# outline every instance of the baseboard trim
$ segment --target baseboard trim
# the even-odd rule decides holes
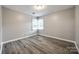
[[[79,54],[79,49],[77,44],[78,43],[74,42],[76,48]]]
[[[56,38],[57,40],[61,40],[69,42],[75,43],[75,41],[70,40],[57,37],[46,35],[41,34],[39,35],[44,36],[52,38]]]
[[[14,39],[7,41],[1,43],[2,45],[7,43],[19,40],[26,38],[33,36],[37,35],[36,34],[32,34],[32,35],[27,36]]]
[[[69,42],[74,43],[76,48],[79,54],[79,49],[77,45],[76,41],[68,40],[69,39],[64,39],[57,37],[47,35],[39,34],[42,36],[53,38],[57,38],[55,39],[65,41]]]
[[[77,45],[76,41],[68,40],[69,39],[64,39],[57,37],[47,35],[39,34],[39,35],[52,38],[57,38],[55,39],[65,41],[69,42],[74,43],[79,54],[79,49]],[[31,35],[25,37],[17,38],[12,40],[6,41],[1,43],[1,45],[11,42],[19,40],[26,38],[37,35],[35,34]]]

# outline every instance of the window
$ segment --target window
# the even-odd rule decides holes
[[[32,19],[32,29],[35,30],[43,30],[44,29],[43,24],[43,19],[39,18],[39,19],[34,18],[36,19]]]

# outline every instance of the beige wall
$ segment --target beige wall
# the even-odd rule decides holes
[[[1,51],[1,46],[2,34],[2,17],[1,6],[0,7],[0,49]]]
[[[69,9],[57,12],[53,13],[50,15],[44,17],[44,30],[39,33],[43,35],[53,36],[51,37],[56,37],[60,38],[74,41],[75,40],[74,36],[75,37],[74,31],[75,33],[74,27],[75,29],[74,24],[74,20],[75,22],[74,17],[74,8],[70,8],[72,9]]]
[[[2,39],[3,42],[11,40],[18,38],[24,37],[28,36],[34,32],[31,30],[31,16],[24,14],[20,13],[16,11],[11,10],[3,7],[2,10],[3,22],[2,20],[3,25],[2,23],[3,27],[3,41]]]
[[[79,6],[76,6],[76,9],[73,8],[57,12],[54,13],[50,15],[44,17],[44,30],[39,32],[41,33],[39,34],[52,36],[65,39],[72,40],[73,40],[74,42],[75,38],[79,48],[79,15],[78,17],[79,13]],[[14,39],[27,36],[33,33],[33,31],[31,29],[31,16],[20,13],[6,8],[2,8],[3,18],[3,22],[2,20],[3,24],[3,41],[2,39],[3,42]],[[0,43],[1,41],[1,5],[0,7]],[[76,18],[76,22],[75,20]]]
[[[79,49],[79,6],[76,6],[75,13],[75,20],[76,18],[75,25],[75,34],[76,32],[75,38]]]

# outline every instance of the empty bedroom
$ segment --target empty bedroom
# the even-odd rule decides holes
[[[79,28],[79,6],[67,5],[2,5],[0,9],[1,14],[2,18],[2,22],[0,28],[2,28],[2,42],[0,39],[1,45],[0,45],[1,47],[1,53],[4,54],[78,54],[79,52],[79,30],[78,32]],[[1,23],[1,19],[0,21]]]

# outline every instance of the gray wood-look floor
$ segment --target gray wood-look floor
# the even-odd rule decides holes
[[[78,53],[76,48],[74,44],[69,42],[62,41],[55,39],[42,36],[35,36],[27,38],[12,42],[4,44],[3,47],[2,54],[77,54]]]

